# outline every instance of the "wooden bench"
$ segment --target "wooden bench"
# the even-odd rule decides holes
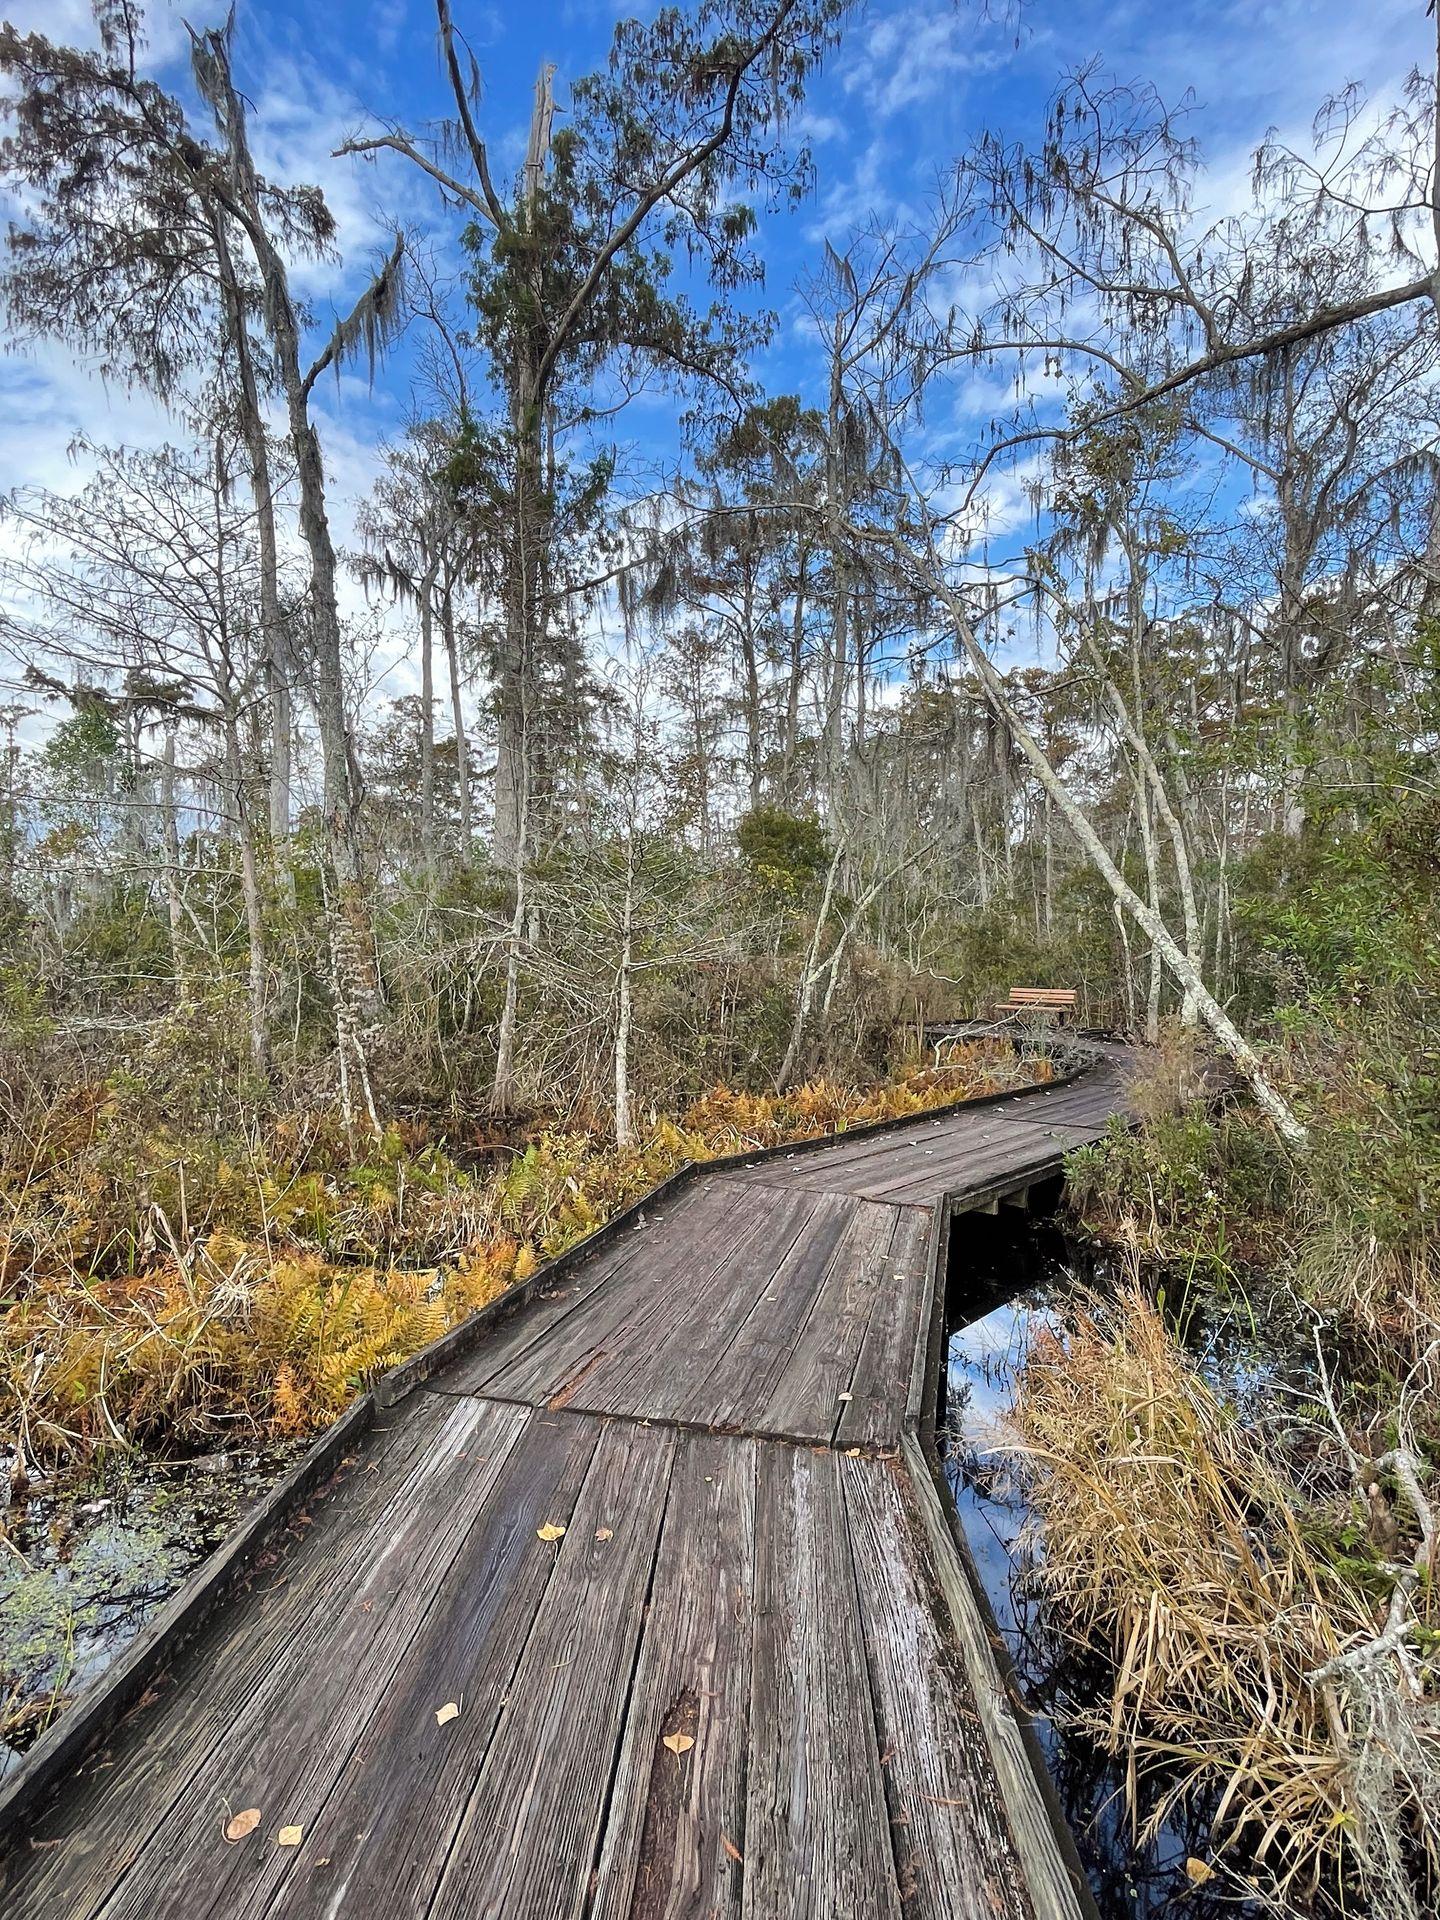
[[[1009,1018],[1021,1015],[1059,1020],[1076,1015],[1078,995],[1076,990],[1011,986],[1009,1001],[996,1005],[995,1014]]]

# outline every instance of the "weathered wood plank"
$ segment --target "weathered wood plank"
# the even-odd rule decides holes
[[[886,1758],[883,1775],[902,1900],[907,1916],[972,1916],[979,1920],[1033,1920],[1033,1912],[973,1693],[953,1645],[940,1633],[930,1595],[935,1575],[923,1529],[905,1511],[904,1477],[889,1462],[845,1458],[841,1470],[877,1726]]]
[[[429,1913],[430,1920],[472,1920],[479,1914],[509,1920],[557,1920],[580,1915],[594,1863],[602,1814],[624,1715],[673,1459],[674,1435],[617,1422],[604,1429],[568,1531],[558,1547],[555,1575],[514,1677],[495,1736],[457,1831],[453,1847]]]
[[[824,1284],[795,1348],[763,1409],[759,1430],[791,1433],[829,1444],[870,1322],[875,1313],[884,1309],[889,1271],[889,1248],[896,1231],[899,1210],[847,1198],[852,1209],[851,1227],[826,1273]]]
[[[231,1912],[241,1887],[264,1863],[280,1827],[308,1825],[333,1776],[333,1753],[348,1753],[392,1674],[530,1415],[522,1408],[459,1400],[413,1481],[414,1501],[372,1534],[370,1554],[340,1605],[321,1623],[321,1634],[280,1650],[264,1686],[234,1717],[209,1752],[192,1755],[184,1791],[152,1835],[146,1850],[99,1910],[106,1920],[146,1920],[160,1913],[193,1919]],[[229,1846],[222,1831],[229,1811],[259,1806],[266,1818],[256,1846]]]
[[[1013,1129],[987,1113],[956,1122],[953,1127],[871,1143],[863,1154],[852,1157],[826,1156],[791,1167],[769,1167],[763,1170],[768,1182],[778,1185],[783,1174],[784,1184],[815,1190],[843,1191],[884,1199],[889,1188],[918,1183],[927,1197],[941,1192],[946,1184],[945,1173],[954,1168],[1014,1152]]]
[[[1128,1078],[1122,1071],[1099,1069],[1068,1087],[1037,1092],[1014,1107],[995,1109],[996,1117],[1032,1124],[1072,1124],[1103,1128],[1111,1114],[1129,1112]]]
[[[898,1208],[893,1210],[894,1230],[883,1257],[875,1308],[869,1319],[848,1386],[849,1399],[837,1407],[833,1443],[838,1447],[898,1447],[910,1380],[913,1357],[930,1299],[928,1254],[931,1234],[930,1213]]]
[[[492,1378],[488,1391],[538,1404],[558,1404],[594,1408],[596,1375],[610,1363],[613,1374],[633,1367],[671,1324],[670,1315],[683,1310],[685,1301],[752,1239],[763,1234],[768,1215],[722,1187],[720,1206],[711,1208],[695,1225],[673,1221],[661,1232],[649,1229],[639,1257],[583,1303],[583,1309],[566,1317],[544,1341]]]
[[[756,1610],[742,1913],[745,1920],[900,1920],[901,1914],[856,1599],[855,1581],[835,1455],[773,1445],[761,1452],[757,1517]]]
[[[317,1659],[323,1635],[313,1633],[343,1596],[368,1552],[370,1527],[386,1525],[413,1498],[418,1465],[454,1417],[446,1402],[435,1400],[408,1408],[370,1436],[363,1451],[329,1495],[295,1520],[257,1562],[248,1585],[208,1627],[153,1699],[136,1708],[29,1831],[4,1836],[14,1849],[5,1856],[6,1920],[52,1920],[59,1912],[77,1916],[95,1913],[125,1869],[141,1855],[160,1821],[186,1788],[195,1756],[207,1753],[272,1672],[283,1651],[312,1635]]]
[[[846,1195],[816,1194],[805,1196],[812,1209],[806,1231],[770,1273],[749,1314],[737,1328],[711,1379],[697,1381],[682,1403],[682,1418],[709,1425],[743,1423],[745,1431],[821,1441],[828,1437],[825,1394],[796,1395],[778,1411],[773,1402],[775,1387],[788,1371],[795,1348],[828,1295],[836,1269],[847,1262],[849,1248],[863,1204]]]
[[[528,1393],[515,1390],[531,1377],[525,1366],[543,1346],[548,1352],[563,1329],[566,1336],[588,1311],[599,1288],[617,1291],[653,1262],[657,1238],[701,1241],[714,1224],[738,1213],[739,1198],[726,1182],[698,1180],[644,1216],[646,1225],[629,1229],[624,1238],[603,1247],[433,1383],[442,1390],[526,1399]]]
[[[319,1920],[322,1915],[424,1914],[440,1878],[454,1832],[492,1740],[500,1713],[557,1565],[555,1547],[537,1536],[547,1523],[568,1527],[599,1436],[597,1422],[540,1414],[531,1418],[504,1463],[478,1517],[354,1745],[329,1754],[329,1786],[317,1780],[313,1804],[303,1809],[304,1843],[294,1851],[262,1850],[253,1855],[246,1897],[224,1910],[226,1920],[253,1920],[270,1913],[288,1920]],[[435,1716],[450,1701],[460,1714],[442,1725]]]
[[[980,1185],[999,1175],[1023,1176],[1057,1166],[1071,1146],[1081,1144],[1091,1135],[1073,1130],[1067,1138],[1062,1128],[1014,1127],[1004,1130],[1000,1137],[979,1143],[974,1150],[938,1153],[920,1171],[901,1170],[894,1178],[877,1182],[867,1189],[867,1197],[912,1205],[934,1205],[944,1195]]]
[[[637,1667],[588,1920],[712,1920],[713,1915],[738,1913],[742,1880],[753,1600],[757,1445],[754,1441],[682,1436],[655,1568],[653,1595]],[[694,1741],[683,1753],[665,1747],[666,1737]]]
[[[808,1230],[822,1207],[822,1196],[789,1192],[766,1196],[764,1205],[748,1207],[749,1223],[722,1258],[676,1300],[669,1325],[657,1324],[645,1345],[613,1358],[587,1378],[574,1403],[602,1411],[642,1418],[678,1419],[689,1396],[701,1385],[725,1383],[717,1398],[716,1424],[750,1427],[751,1383],[728,1363],[736,1333],[765,1289],[776,1266],[788,1267],[793,1277],[805,1271]]]

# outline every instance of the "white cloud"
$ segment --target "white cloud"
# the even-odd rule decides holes
[[[883,120],[918,106],[948,90],[963,76],[993,70],[1009,56],[1001,46],[987,41],[983,23],[977,23],[969,13],[945,6],[916,6],[875,17],[852,39],[853,55],[841,68],[843,90],[861,96],[870,115]]]

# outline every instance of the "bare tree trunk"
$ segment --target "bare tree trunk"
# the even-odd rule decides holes
[[[933,556],[926,582],[945,603],[962,647],[997,713],[1001,715],[1070,829],[1115,897],[1158,948],[1179,985],[1194,995],[1199,1015],[1229,1058],[1250,1084],[1257,1102],[1286,1141],[1299,1149],[1308,1146],[1308,1132],[1271,1082],[1258,1055],[1211,994],[1192,963],[1153,908],[1133,890],[1115,864],[1083,808],[1060,779],[1009,698],[1002,678],[975,634],[963,604],[944,577],[938,558]]]
[[[520,969],[527,914],[525,847],[528,835],[528,798],[525,763],[522,757],[513,879],[514,895],[513,913],[507,942],[504,1001],[497,1037],[496,1063],[492,1085],[492,1108],[498,1113],[506,1113],[513,1107],[515,1087],[514,1061],[518,1026],[518,1000]]]
[[[790,1084],[797,1066],[815,989],[822,969],[819,963],[819,953],[846,844],[843,835],[838,841],[829,869],[797,996],[796,1010],[786,1052],[775,1082],[776,1093],[783,1093]]]
[[[470,787],[470,765],[453,603],[453,582],[447,581],[441,600],[442,635],[447,658],[455,750],[461,860],[468,865],[473,852],[473,826]]]
[[[491,1107],[497,1114],[505,1114],[513,1108],[515,1087],[514,1059],[518,1020],[518,996],[520,961],[524,935],[526,908],[523,863],[515,873],[515,901],[506,949],[505,987],[501,1018],[497,1032],[496,1061],[492,1084]]]
[[[271,1069],[266,1010],[266,937],[253,826],[245,788],[236,714],[232,705],[227,703],[224,721],[225,764],[241,860],[241,880],[248,941],[248,1018],[251,1061],[257,1075],[268,1081]]]
[[[617,1146],[628,1147],[633,1141],[629,1081],[629,1048],[632,1024],[632,979],[635,889],[635,851],[633,835],[627,838],[626,879],[622,905],[621,952],[617,983],[617,1016],[614,1055],[614,1103]]]
[[[246,449],[255,514],[260,614],[264,643],[270,723],[269,832],[273,859],[282,884],[293,894],[293,876],[289,861],[292,773],[294,660],[280,598],[277,527],[269,445],[244,307],[233,263],[224,216],[217,210],[212,221],[228,328],[234,346],[239,389],[239,424]]]
[[[180,851],[175,784],[176,762],[176,723],[172,715],[166,718],[161,766],[160,795],[161,825],[165,867],[165,882],[172,969],[174,973],[178,1004],[183,1008],[188,1000],[188,975],[183,936],[183,907],[180,894]]]
[[[799,734],[799,712],[804,660],[804,613],[807,593],[808,549],[802,541],[799,547],[786,690],[786,699],[782,761],[782,791],[788,804],[792,800],[795,761]]]
[[[437,857],[435,833],[435,811],[434,640],[434,590],[439,561],[432,560],[420,582],[421,660],[420,790],[420,831],[422,860],[427,886],[433,887],[437,870]]]
[[[738,556],[741,573],[740,605],[734,622],[734,632],[740,660],[740,704],[745,736],[744,756],[748,804],[752,810],[759,806],[761,793],[762,733],[762,689],[755,620],[755,579],[756,561],[753,549],[754,529],[748,527],[742,536]]]
[[[1153,911],[1158,915],[1161,907],[1160,885],[1155,849],[1150,795],[1141,782],[1139,774],[1132,768],[1131,775],[1137,789],[1137,816],[1146,870],[1148,899]],[[1152,942],[1149,981],[1146,1005],[1145,1040],[1152,1045],[1158,1041],[1160,1000],[1163,975],[1163,963],[1159,947]]]
[[[337,993],[345,1003],[344,1024],[359,1036],[378,1020],[380,1000],[359,833],[360,790],[353,760],[344,692],[342,634],[337,595],[337,559],[328,520],[324,464],[320,442],[308,410],[309,393],[325,357],[307,375],[302,371],[300,321],[291,295],[286,264],[267,227],[264,196],[248,145],[244,109],[229,69],[228,28],[202,36],[193,64],[197,82],[211,108],[228,157],[225,203],[245,233],[264,287],[264,315],[284,399],[299,496],[299,524],[310,562],[309,604],[314,703],[320,737],[326,858],[334,879],[331,943]],[[377,301],[388,275],[398,274],[402,247],[398,240],[393,257],[366,297]]]
[[[515,451],[513,536],[506,549],[503,617],[497,664],[497,756],[491,854],[496,866],[513,872],[524,859],[524,817],[533,803],[528,727],[534,721],[534,672],[539,641],[540,583],[544,551],[550,537],[544,507],[544,396],[542,388],[543,345],[533,334],[523,340],[510,376],[509,408]],[[553,115],[553,67],[542,65],[537,79],[523,176],[521,214],[525,230],[532,230],[550,144]],[[530,290],[537,314],[544,311],[544,290],[536,283]]]
[[[1155,806],[1169,837],[1183,917],[1186,955],[1197,975],[1203,967],[1203,945],[1186,834],[1170,800],[1166,784],[1149,746],[1140,706],[1140,670],[1136,629],[1138,615],[1131,615],[1131,660],[1135,707],[1134,715],[1100,654],[1089,618],[1084,625],[1087,648],[1107,693],[1125,741],[1133,753]],[[1193,1025],[1197,1014],[1192,994],[1182,994],[1182,1018],[1186,1025]],[[1141,816],[1147,836],[1152,833],[1150,807],[1142,798]],[[1158,878],[1152,878],[1152,896],[1159,905]],[[1153,845],[1146,840],[1147,861],[1154,861]]]

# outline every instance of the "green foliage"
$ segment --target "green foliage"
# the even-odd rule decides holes
[[[828,866],[833,854],[824,829],[814,816],[792,814],[772,805],[751,810],[738,823],[736,838],[740,855],[761,886],[772,894],[792,901],[804,896]]]
[[[121,742],[120,732],[112,713],[99,701],[78,703],[75,711],[57,724],[42,748],[43,763],[68,786],[75,790],[92,783],[105,765],[119,753]]]
[[[1179,1114],[1157,1117],[1138,1132],[1115,1119],[1100,1144],[1075,1151],[1067,1160],[1068,1198],[1093,1222],[1120,1229],[1150,1251],[1186,1267],[1228,1278],[1238,1267],[1263,1263],[1274,1255],[1294,1176],[1293,1166],[1269,1129],[1254,1125],[1246,1114],[1229,1113],[1213,1118],[1197,1107]]]

